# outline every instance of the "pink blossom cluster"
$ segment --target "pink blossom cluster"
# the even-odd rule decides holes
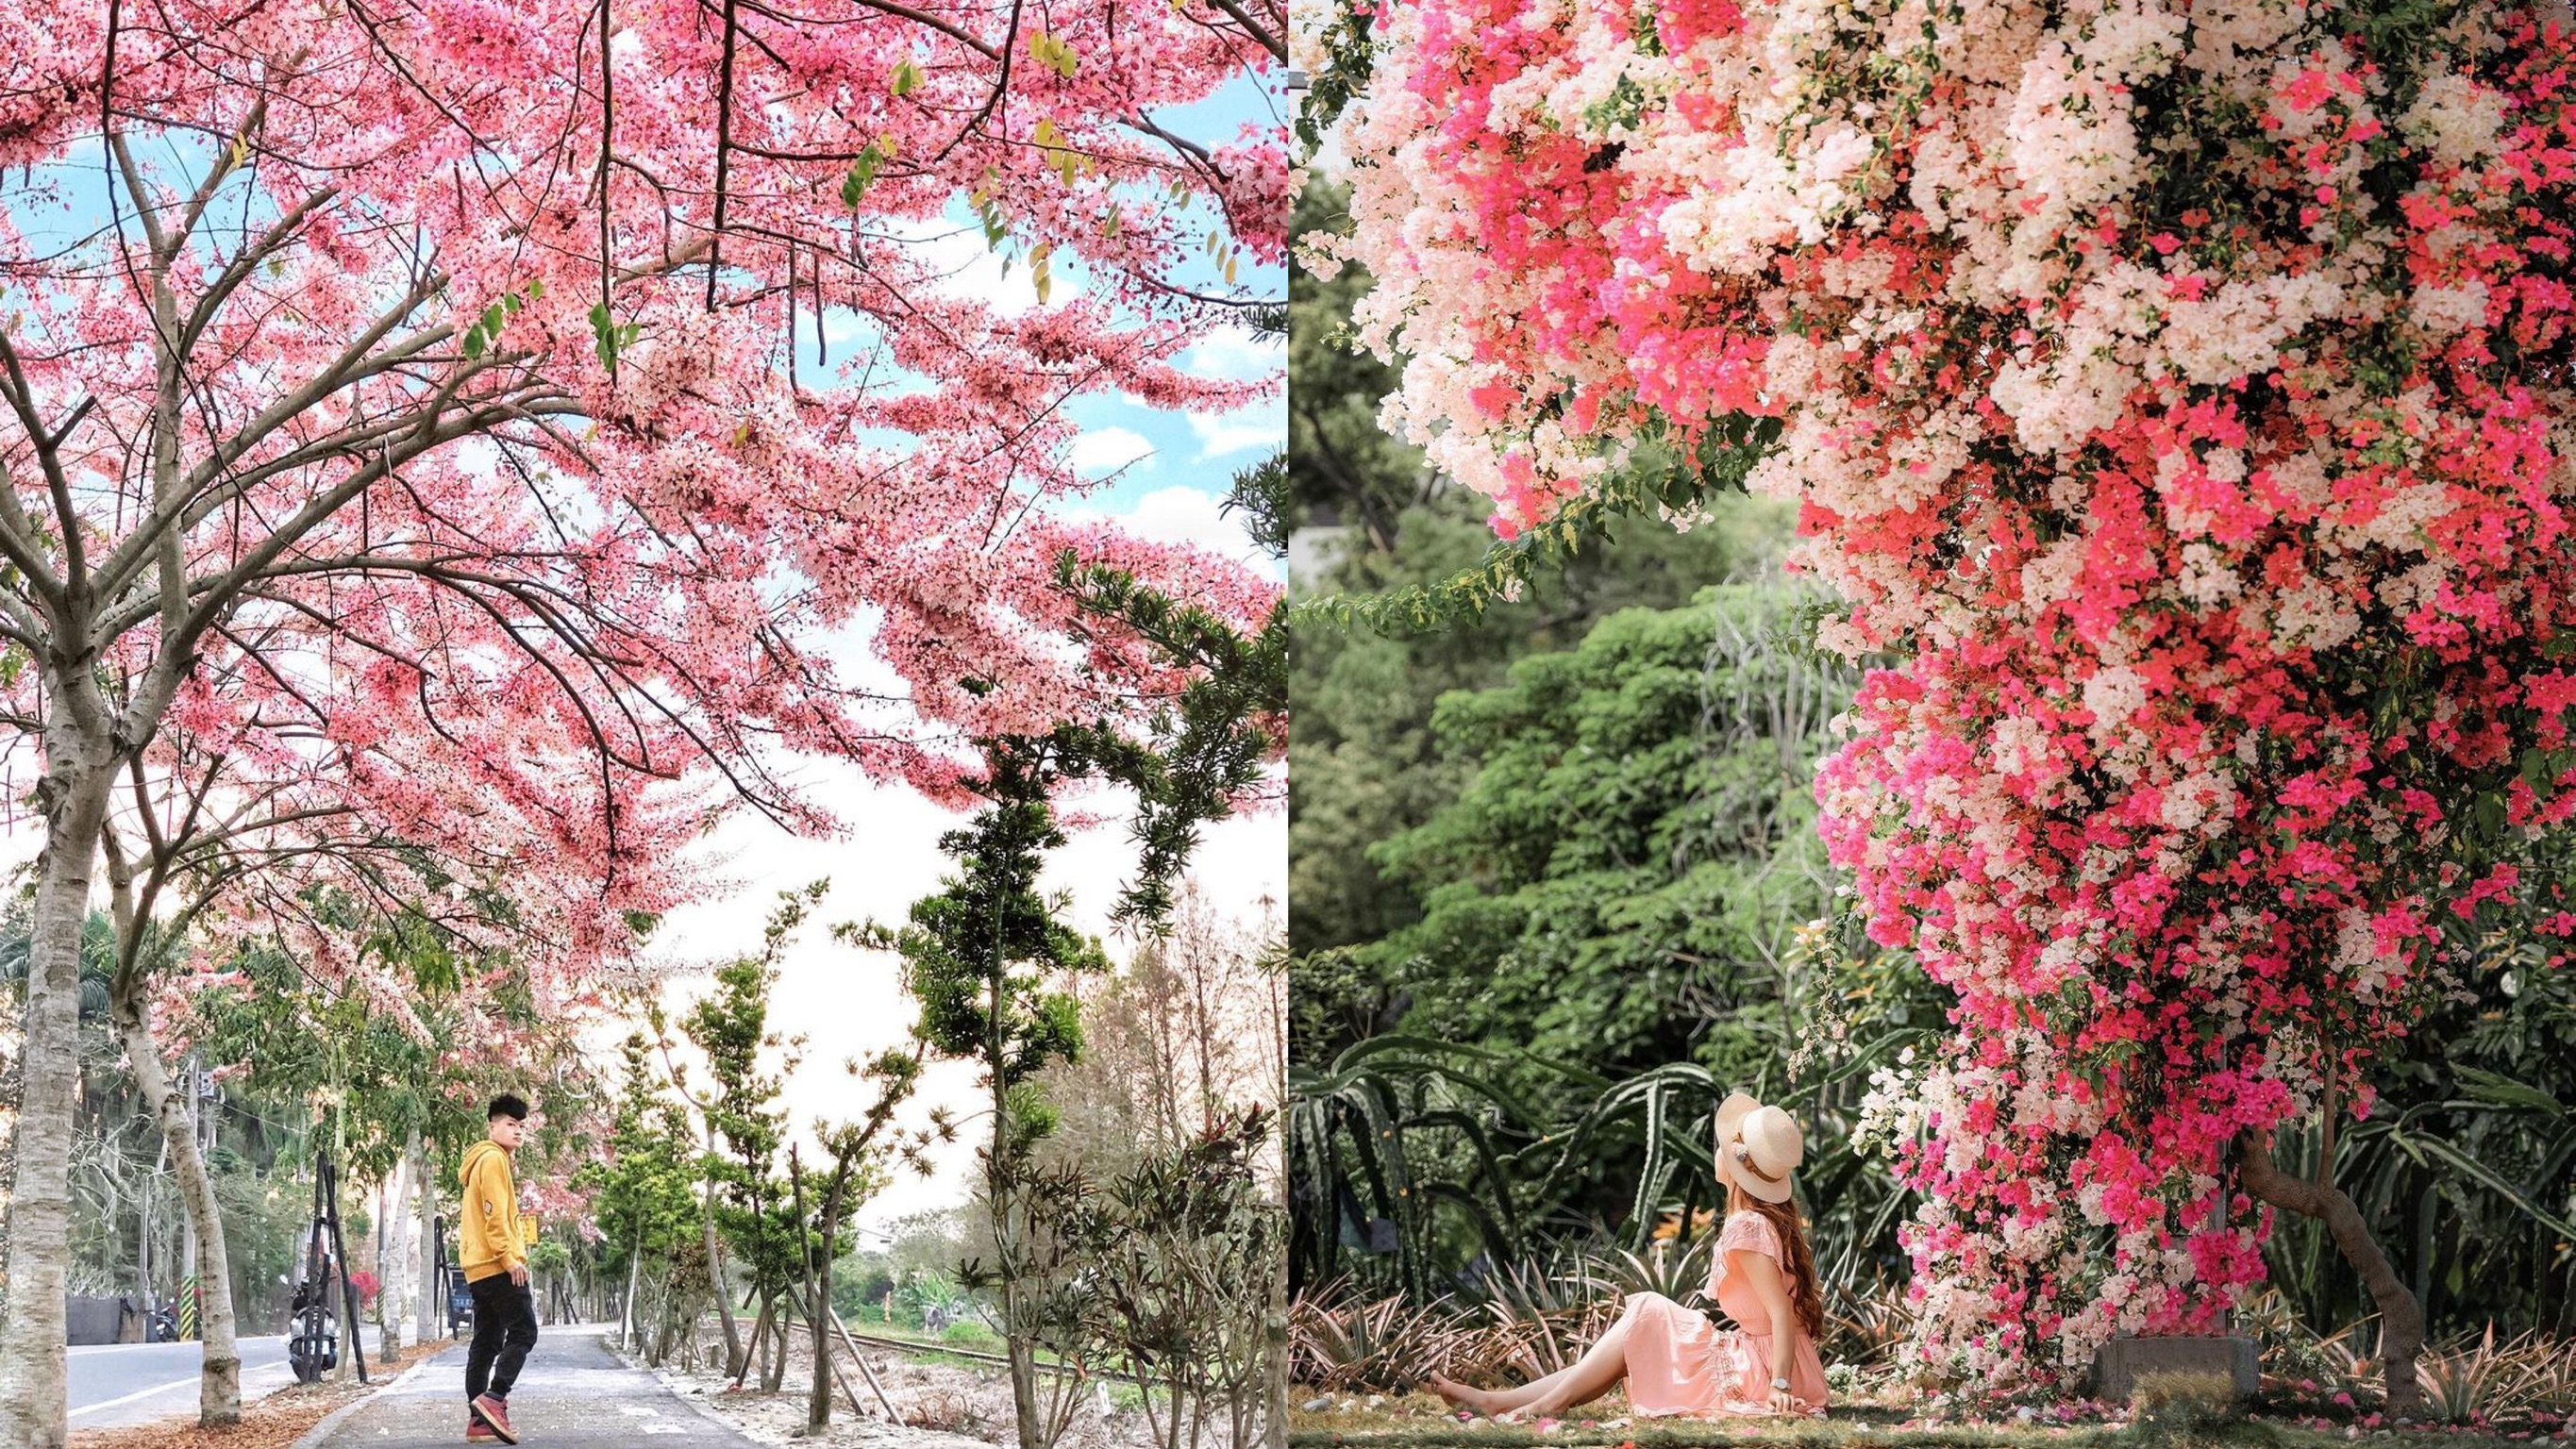
[[[1273,392],[1277,381],[1196,377],[1179,360],[1244,299],[1182,284],[1213,224],[1257,253],[1284,246],[1284,156],[1256,131],[1211,151],[1159,122],[1267,60],[1242,26],[1180,7],[1058,6],[1042,18],[968,2],[726,15],[680,0],[439,0],[372,13],[306,0],[245,10],[188,0],[144,11],[55,0],[0,0],[0,286],[26,407],[0,410],[0,488],[57,548],[0,590],[10,771],[50,758],[45,722],[67,708],[29,658],[76,660],[134,720],[111,828],[131,842],[205,839],[173,877],[222,885],[194,921],[210,959],[254,934],[286,938],[318,975],[403,1018],[410,988],[311,908],[320,891],[433,920],[468,952],[509,949],[550,1006],[576,1006],[631,972],[632,918],[662,914],[703,886],[679,865],[719,811],[752,802],[800,830],[841,826],[793,786],[795,757],[820,753],[957,803],[980,735],[1043,732],[1068,719],[1146,729],[1186,680],[1131,630],[1075,618],[1055,570],[1067,550],[1255,628],[1279,590],[1239,562],[1079,518],[1073,411],[1113,390],[1152,407],[1218,412]],[[993,247],[1085,282],[1030,309],[956,286],[952,207],[975,206]],[[107,225],[56,235],[62,217],[113,204]]]
[[[1356,235],[1308,245],[1374,271],[1360,332],[1405,367],[1383,415],[1494,504],[1507,537],[1625,464],[1638,444],[1753,420],[1766,447],[1750,486],[1799,504],[1800,555],[1847,603],[1821,641],[1897,662],[1871,674],[1818,781],[1823,832],[1876,942],[1909,950],[1957,999],[1945,1048],[1884,1077],[1869,1120],[1924,1203],[1910,1227],[1919,1366],[1990,1389],[2062,1379],[2110,1335],[2203,1329],[2260,1277],[2267,1218],[2233,1185],[2232,1145],[2338,1098],[2368,1111],[2366,1072],[2451,980],[2440,931],[2485,906],[2564,910],[2528,856],[2576,811],[2569,629],[2576,624],[2576,400],[2568,373],[2576,308],[2576,49],[2563,10],[2460,4],[2404,25],[2384,6],[2268,0],[1798,0],[1631,5],[1621,0],[1414,0],[1381,10],[1386,59],[1347,124]]]

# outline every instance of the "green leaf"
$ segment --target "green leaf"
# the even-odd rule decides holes
[[[2537,1110],[2553,1118],[2565,1117],[2568,1109],[2549,1093],[2497,1073],[2461,1063],[2454,1067],[2466,1096],[2501,1105]]]
[[[2419,1162],[2427,1155],[2441,1159],[2455,1171],[2502,1197],[2517,1210],[2554,1233],[2576,1238],[2576,1226],[2532,1200],[2491,1168],[2462,1152],[2448,1141],[2432,1134],[2392,1135],[2392,1139]]]
[[[843,206],[855,211],[886,157],[879,146],[872,142],[855,159],[844,179],[840,194]]]
[[[890,80],[890,89],[893,96],[901,98],[920,88],[924,81],[923,73],[911,58],[907,57],[898,62],[894,68]]]
[[[1034,60],[1062,78],[1070,78],[1078,68],[1079,56],[1071,45],[1044,31],[1033,31],[1029,47]]]
[[[469,361],[479,359],[487,346],[482,328],[479,322],[467,330],[462,340],[462,354]]]
[[[606,302],[593,304],[587,315],[594,334],[597,355],[605,366],[614,366],[624,334],[631,333],[633,327],[622,329],[614,324]]]

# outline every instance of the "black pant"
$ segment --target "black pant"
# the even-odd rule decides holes
[[[468,1284],[474,1305],[474,1327],[466,1361],[465,1386],[469,1400],[486,1394],[505,1401],[538,1334],[538,1322],[531,1287],[511,1282],[507,1273],[497,1273]]]

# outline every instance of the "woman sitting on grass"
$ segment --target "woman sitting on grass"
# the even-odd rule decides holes
[[[1722,1103],[1716,1116],[1717,1176],[1727,1193],[1727,1216],[1718,1238],[1708,1294],[1737,1326],[1717,1329],[1707,1315],[1652,1292],[1629,1297],[1619,1320],[1574,1365],[1513,1391],[1478,1391],[1434,1374],[1429,1383],[1445,1400],[1483,1415],[1514,1421],[1554,1416],[1603,1396],[1625,1379],[1631,1408],[1639,1416],[1823,1415],[1828,1394],[1816,1343],[1825,1316],[1814,1261],[1791,1196],[1789,1175],[1803,1157],[1803,1135],[1787,1113],[1738,1092]]]

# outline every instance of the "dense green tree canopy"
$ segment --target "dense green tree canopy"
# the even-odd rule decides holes
[[[1800,924],[1824,913],[1831,889],[1812,830],[1811,766],[1827,721],[1848,695],[1841,675],[1781,648],[1774,637],[1795,600],[1777,584],[1712,588],[1686,609],[1621,611],[1600,622],[1575,648],[1521,658],[1500,687],[1444,697],[1430,724],[1443,758],[1470,769],[1463,788],[1425,823],[1370,850],[1379,868],[1423,903],[1422,918],[1365,947],[1362,954],[1415,994],[1414,1012],[1448,1036],[1614,1074],[1694,1059],[1732,1080],[1751,1080],[1781,1054],[1774,969]]]

